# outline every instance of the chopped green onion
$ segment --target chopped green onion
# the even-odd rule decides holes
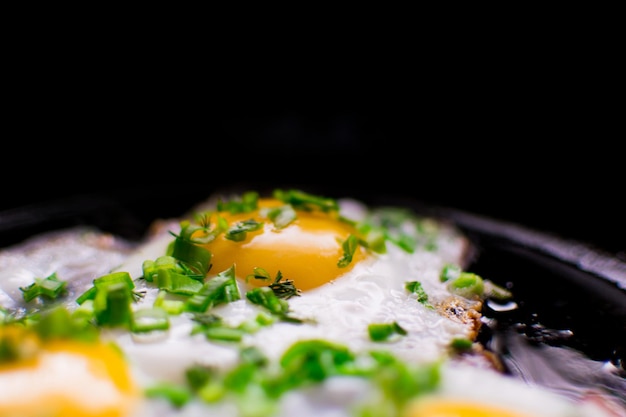
[[[168,382],[161,382],[145,389],[144,393],[149,398],[163,398],[167,400],[176,408],[180,409],[192,399],[193,393],[185,386]]]
[[[403,336],[407,334],[406,330],[400,326],[396,321],[389,323],[374,323],[368,325],[368,332],[371,340],[376,341],[385,341],[390,340],[392,336],[397,335]]]
[[[452,281],[459,277],[460,273],[462,272],[461,268],[457,265],[448,263],[444,266],[441,271],[439,278],[441,283],[442,282]]]
[[[489,280],[484,280],[485,291],[485,295],[489,298],[494,299],[500,301],[510,300],[513,296],[512,292],[503,287],[496,284]]]
[[[159,269],[155,279],[156,284],[160,290],[163,290],[173,294],[188,295],[192,295],[197,293],[203,287],[203,283],[189,276],[177,273],[169,269]]]
[[[110,326],[122,326],[130,324],[131,314],[132,292],[125,282],[110,283],[105,287],[98,289],[94,301],[94,311],[98,324]]]
[[[352,261],[354,254],[358,248],[359,242],[356,236],[350,234],[347,238],[342,244],[343,254],[339,261],[338,260],[337,266],[341,268],[347,267]]]
[[[185,302],[181,300],[175,300],[167,298],[168,291],[160,290],[157,295],[153,304],[154,307],[158,307],[166,311],[170,315],[179,315],[184,312]]]
[[[55,299],[65,292],[67,284],[67,282],[59,280],[56,273],[56,272],[43,279],[39,278],[35,278],[35,282],[26,287],[18,288],[22,291],[24,300],[28,302],[39,296],[44,296],[50,299]]]
[[[182,273],[183,269],[179,265],[177,260],[172,256],[166,256],[168,255],[157,258],[155,261],[149,260],[145,260],[142,265],[143,277],[149,282],[153,282],[159,270],[163,269],[172,270],[176,272]]]
[[[235,270],[233,265],[224,271],[220,272],[217,276],[208,280],[197,293],[189,297],[185,305],[186,311],[197,312],[203,312],[212,307],[221,304],[239,300],[241,297],[235,278]]]
[[[168,313],[164,309],[157,307],[152,308],[142,308],[137,310],[132,313],[131,325],[130,328],[133,333],[143,333],[155,331],[161,331],[168,330],[170,326]]]
[[[484,293],[484,284],[482,278],[476,274],[468,272],[461,272],[457,278],[448,283],[448,289],[458,295],[467,298],[482,297]]]
[[[421,303],[427,307],[432,309],[433,307],[428,301],[428,296],[423,288],[422,284],[418,281],[411,281],[405,283],[405,289],[409,292],[417,295],[417,301]]]
[[[228,201],[224,201],[220,198],[217,203],[217,211],[227,211],[232,214],[245,213],[251,212],[255,210],[258,206],[259,193],[255,191],[250,191],[243,193],[240,199],[232,199]]]
[[[307,211],[311,211],[317,209],[325,212],[338,211],[339,207],[337,202],[335,199],[317,196],[298,190],[290,189],[292,190],[286,190],[276,189],[273,193],[274,198],[275,198],[293,206],[296,209]]]
[[[204,278],[209,271],[212,254],[209,250],[192,242],[192,241],[177,237],[174,242],[172,252],[172,256],[192,269],[199,277]]]
[[[280,207],[268,208],[262,211],[261,214],[267,216],[274,224],[277,229],[281,229],[285,227],[294,221],[297,217],[296,213],[294,209],[291,205],[284,205]]]
[[[454,338],[451,343],[451,347],[456,351],[462,352],[471,350],[473,343],[472,341],[466,338]]]
[[[285,300],[278,298],[271,288],[267,287],[259,287],[251,290],[246,293],[247,299],[254,304],[262,306],[272,313],[280,316],[284,316],[288,313],[289,309],[288,303]]]
[[[263,227],[263,223],[258,222],[253,219],[248,219],[248,220],[237,222],[226,231],[225,238],[232,241],[239,242],[245,240],[248,232],[251,232],[259,230]]]

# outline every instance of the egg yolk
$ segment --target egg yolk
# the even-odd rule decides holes
[[[514,411],[490,404],[476,403],[459,400],[439,399],[433,400],[418,401],[408,407],[407,411],[403,417],[534,417],[526,414]]]
[[[279,270],[284,279],[293,280],[295,287],[301,290],[313,289],[338,278],[349,271],[359,262],[365,258],[365,250],[359,245],[350,263],[344,267],[339,267],[338,262],[344,254],[342,244],[351,234],[357,236],[357,231],[352,225],[338,220],[336,215],[319,211],[297,211],[297,218],[284,228],[277,228],[271,220],[261,215],[258,209],[252,212],[233,214],[226,212],[219,213],[231,226],[237,222],[252,219],[264,224],[260,230],[249,232],[243,241],[237,242],[226,239],[223,234],[205,246],[212,254],[212,271],[217,273],[225,270],[234,265],[236,276],[241,280],[254,273],[254,268],[262,268],[270,274],[272,282]],[[284,204],[278,200],[270,199],[259,199],[259,209],[265,208],[278,207]],[[268,286],[267,280],[250,279],[246,282],[253,286]]]
[[[0,416],[42,417],[129,417],[136,408],[140,393],[133,381],[126,363],[119,350],[110,345],[100,342],[83,342],[67,340],[51,341],[34,349],[35,353],[24,359],[0,364]]]

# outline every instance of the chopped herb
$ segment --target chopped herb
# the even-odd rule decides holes
[[[268,285],[274,292],[277,297],[283,299],[288,299],[294,296],[299,296],[302,291],[296,288],[292,280],[284,279],[280,270],[278,270],[274,282]],[[253,273],[248,275],[246,278],[246,283],[251,279],[263,280],[267,281],[271,280],[271,275],[264,269],[259,267],[253,268]]]
[[[466,338],[454,338],[451,343],[451,348],[458,352],[463,352],[471,350],[473,343],[472,341]]]
[[[232,214],[245,213],[251,212],[257,209],[259,196],[258,192],[253,191],[249,191],[242,194],[240,198],[234,198],[228,201],[224,201],[220,198],[217,203],[217,211],[227,211]]]
[[[447,263],[442,269],[439,277],[441,282],[453,281],[459,276],[462,271],[458,265]]]
[[[323,212],[337,212],[339,208],[337,201],[334,199],[311,194],[298,190],[290,189],[292,190],[286,190],[276,189],[273,193],[274,197],[279,200],[294,207],[294,209],[306,211],[320,210]]]
[[[161,382],[145,389],[144,393],[149,398],[163,398],[167,400],[176,408],[180,409],[193,398],[193,393],[186,387],[182,385],[168,382]]]
[[[228,229],[225,235],[226,239],[238,242],[245,240],[248,232],[251,232],[259,230],[263,227],[263,223],[258,222],[253,219],[247,219],[249,220],[241,221],[236,223]]]
[[[35,278],[35,282],[26,287],[18,288],[22,291],[24,300],[28,302],[39,296],[43,296],[49,299],[55,299],[66,292],[67,282],[59,280],[56,272],[43,279],[39,278]]]
[[[338,267],[343,268],[349,265],[352,261],[354,254],[358,247],[359,242],[356,236],[350,234],[342,244],[343,254],[337,264]]]
[[[429,308],[434,308],[428,301],[428,296],[421,283],[422,282],[416,281],[405,282],[405,289],[409,292],[417,295],[417,301]]]
[[[130,328],[133,333],[142,333],[168,330],[170,325],[168,313],[164,309],[157,307],[151,308],[142,308],[137,310],[132,313],[131,324]]]
[[[215,277],[211,278],[203,284],[199,291],[188,298],[185,304],[185,310],[192,312],[204,312],[208,309],[217,305],[232,302],[241,298],[235,277],[235,270],[234,265],[221,272]]]
[[[387,341],[391,339],[395,335],[403,336],[407,334],[406,330],[400,326],[396,321],[389,323],[375,323],[368,325],[368,332],[371,340],[376,341]]]
[[[270,219],[274,224],[277,229],[281,229],[287,226],[291,223],[296,220],[297,217],[296,212],[291,205],[284,205],[280,207],[270,208],[263,209],[260,214]]]
[[[467,298],[483,297],[484,292],[484,283],[481,277],[476,274],[468,272],[461,272],[457,278],[448,282],[448,289],[458,295]]]

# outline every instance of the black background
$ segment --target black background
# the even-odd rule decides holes
[[[111,110],[101,106],[95,110],[75,104],[51,113],[37,112],[37,118],[23,120],[13,139],[12,150],[3,153],[3,210],[12,212],[30,204],[53,201],[60,203],[77,195],[113,195],[147,216],[176,214],[189,204],[203,199],[215,189],[236,185],[255,187],[300,186],[330,196],[353,196],[379,202],[414,199],[424,203],[456,208],[512,222],[588,243],[624,257],[625,247],[624,157],[615,130],[617,122],[608,108],[596,109],[577,100],[554,110],[555,102],[530,102],[508,107],[500,104],[480,105],[468,101],[455,105],[413,105],[381,100],[328,97],[324,100],[303,101],[249,102],[241,106],[229,104],[212,108],[154,104],[137,110],[132,102]]]

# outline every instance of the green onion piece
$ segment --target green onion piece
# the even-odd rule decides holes
[[[280,207],[270,208],[264,210],[262,214],[267,216],[273,223],[277,229],[281,229],[287,226],[291,223],[296,220],[297,216],[295,211],[291,205],[284,205]]]
[[[503,287],[496,284],[489,280],[484,280],[484,285],[485,295],[489,298],[494,299],[500,301],[510,300],[513,296],[512,292]]]
[[[184,301],[180,300],[173,300],[167,298],[167,291],[162,290],[158,292],[158,293],[153,304],[154,307],[160,308],[166,311],[170,315],[179,315],[183,313],[185,305]]]
[[[405,283],[405,289],[409,292],[417,295],[417,301],[429,308],[434,308],[428,301],[428,296],[423,288],[421,282],[417,281],[410,281]]]
[[[394,335],[400,335],[402,336],[407,334],[406,330],[400,326],[396,321],[389,323],[374,323],[368,325],[368,332],[371,340],[376,341],[385,341],[390,339]]]
[[[443,282],[452,281],[459,277],[460,273],[462,272],[461,268],[457,265],[453,264],[446,264],[441,271],[440,276],[440,282]]]
[[[22,291],[24,300],[28,302],[41,295],[51,299],[55,299],[65,292],[67,282],[59,280],[56,273],[56,272],[43,279],[39,278],[35,278],[35,282],[26,287],[18,288]]]
[[[156,284],[160,290],[163,290],[173,294],[188,295],[192,295],[197,293],[203,287],[203,283],[186,275],[180,274],[168,269],[159,269],[155,279]]]
[[[217,211],[227,211],[232,214],[245,213],[251,212],[257,209],[259,196],[258,192],[252,191],[244,192],[239,199],[234,198],[228,201],[224,201],[219,199],[217,203]]]
[[[166,269],[181,273],[182,269],[178,264],[177,260],[172,256],[161,256],[154,261],[150,260],[145,260],[142,265],[143,276],[148,282],[152,282],[160,269]]]
[[[262,306],[272,313],[281,316],[287,315],[289,309],[288,303],[285,300],[278,298],[271,288],[267,287],[259,287],[251,290],[246,293],[247,299],[254,304]]]
[[[337,264],[338,268],[343,268],[347,266],[351,263],[354,254],[358,248],[359,242],[356,236],[350,234],[347,238],[342,244],[343,254]]]
[[[167,382],[161,382],[145,389],[144,394],[149,398],[164,398],[176,408],[179,409],[189,402],[193,397],[193,393],[185,386]]]
[[[253,267],[253,273],[248,275],[245,280],[248,282],[252,279],[263,280],[267,280],[267,281],[271,280],[271,276],[269,272],[264,269],[259,267],[255,267],[254,269]]]
[[[451,343],[451,347],[456,351],[462,352],[471,350],[473,343],[472,341],[466,338],[454,338]]]
[[[231,342],[237,342],[241,341],[243,336],[246,332],[240,329],[223,326],[219,327],[215,326],[204,329],[203,333],[207,339]]]
[[[354,356],[347,347],[329,341],[316,339],[297,342],[287,349],[280,359],[280,365],[283,369],[284,375],[283,379],[276,388],[281,391],[294,388],[308,382],[318,382],[323,380],[330,376],[341,374],[341,368],[354,360]]]
[[[274,198],[291,205],[296,209],[307,211],[311,211],[317,209],[325,212],[338,211],[339,207],[337,202],[335,199],[317,196],[295,189],[287,190],[275,189],[273,193]]]
[[[128,289],[132,291],[135,287],[134,283],[131,278],[129,272],[116,272],[107,274],[97,278],[93,281],[94,285],[98,290],[109,287],[109,286],[119,284],[124,284]]]
[[[197,391],[198,390],[215,378],[216,374],[215,370],[209,367],[197,364],[188,367],[185,371],[185,376],[187,383],[193,391]]]
[[[71,339],[87,341],[92,341],[96,340],[98,333],[97,329],[87,321],[83,320],[76,320],[74,316],[64,307],[56,307],[51,310],[45,311],[33,325],[33,327],[39,336],[44,340],[59,339]]]
[[[221,304],[239,300],[241,297],[235,278],[235,270],[233,265],[224,271],[220,272],[217,276],[208,280],[197,293],[191,296],[186,300],[185,309],[192,312],[204,312],[211,307]]]
[[[94,300],[94,312],[99,325],[118,326],[129,325],[131,318],[132,291],[128,287],[127,283],[120,281],[121,282],[110,283],[105,287],[99,289]]]
[[[159,307],[151,308],[146,307],[137,310],[132,313],[132,316],[130,328],[133,333],[143,333],[155,331],[161,331],[168,330],[170,326],[169,317],[167,312]]]
[[[177,237],[174,242],[172,250],[172,256],[189,267],[197,275],[202,278],[204,278],[210,269],[210,264],[212,255],[210,251],[203,247],[199,246],[188,240],[178,237]]]
[[[370,354],[378,364],[372,375],[372,382],[381,388],[384,394],[384,401],[388,401],[388,405],[397,411],[391,415],[398,415],[398,410],[402,409],[407,402],[415,398],[416,393],[421,394],[425,394],[433,391],[439,386],[441,379],[441,364],[438,362],[413,367],[394,357],[390,352],[382,351],[375,351]]]
[[[81,305],[85,302],[89,300],[94,300],[97,292],[97,288],[94,286],[92,286],[77,298],[76,301],[79,305]]]
[[[225,238],[232,241],[239,242],[245,240],[248,232],[251,232],[259,230],[263,227],[263,223],[258,222],[253,219],[250,219],[238,222],[237,222],[226,231]]]
[[[249,332],[241,326],[239,327],[231,327],[223,323],[222,318],[214,314],[197,314],[192,318],[197,324],[192,331],[192,334],[203,334],[207,339],[231,342],[240,342],[244,334]]]
[[[484,283],[481,277],[476,274],[468,272],[461,272],[456,279],[448,283],[448,289],[458,295],[467,298],[481,297],[484,293]]]
[[[372,229],[365,233],[365,246],[370,249],[376,253],[383,254],[387,252],[386,244],[386,240],[385,233],[378,229]]]

